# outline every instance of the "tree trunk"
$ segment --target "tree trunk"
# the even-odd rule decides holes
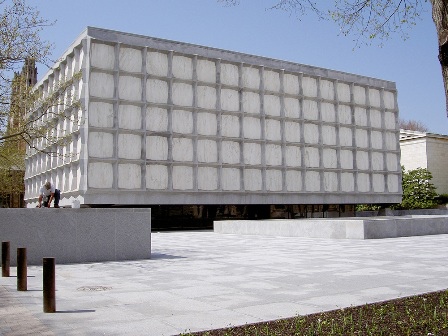
[[[432,8],[432,15],[436,28],[438,37],[439,55],[438,57],[441,65],[442,75],[444,83],[446,103],[446,113],[448,118],[448,0],[431,0]]]

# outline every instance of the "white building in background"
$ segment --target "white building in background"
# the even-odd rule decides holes
[[[432,182],[437,188],[436,192],[440,194],[448,194],[448,135],[444,135],[414,131],[400,130],[401,163],[405,168],[406,171],[420,168],[425,168],[432,174],[433,178]]]
[[[83,118],[81,125],[65,120],[60,120],[59,129],[71,132],[73,141],[64,148],[52,148],[64,154],[76,154],[66,157],[49,157],[33,150],[28,153],[26,173],[26,200],[31,207],[36,203],[40,186],[47,180],[53,180],[62,192],[61,205],[70,205],[75,199],[82,204],[146,204],[329,204],[396,203],[401,201],[401,179],[397,95],[395,83],[311,66],[190,44],[89,27],[79,37],[36,86],[45,96],[61,81],[78,71],[82,71],[82,80],[74,84],[72,92],[81,100],[82,109],[66,113]]]

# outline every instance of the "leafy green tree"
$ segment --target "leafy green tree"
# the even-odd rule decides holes
[[[432,8],[432,15],[438,38],[438,56],[441,67],[446,99],[446,112],[448,117],[448,0],[342,0],[324,1],[302,0],[273,0],[270,8],[282,10],[301,16],[311,12],[315,13],[321,19],[331,19],[339,26],[341,34],[355,36],[356,46],[361,42],[369,43],[375,39],[382,41],[397,33],[404,38],[408,37],[409,28],[417,24],[421,13],[425,10],[425,5],[429,2]],[[236,5],[245,0],[217,0],[229,5]]]
[[[403,192],[402,203],[399,204],[393,207],[399,209],[427,209],[436,207],[438,203],[437,198],[436,187],[431,183],[432,175],[426,168],[419,168],[407,171],[406,172],[404,166],[402,166],[402,184]]]

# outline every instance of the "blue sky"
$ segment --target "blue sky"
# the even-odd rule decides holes
[[[41,36],[54,44],[53,58],[57,59],[87,26],[104,28],[192,43],[258,55],[394,81],[397,85],[400,117],[404,119],[422,121],[432,133],[448,134],[448,120],[446,116],[443,84],[438,60],[437,38],[431,15],[429,2],[424,5],[426,9],[416,27],[409,32],[409,38],[405,42],[397,34],[380,48],[377,44],[356,48],[352,37],[338,36],[338,28],[334,23],[320,21],[311,13],[299,20],[285,12],[266,9],[275,4],[276,0],[242,0],[239,6],[227,7],[215,0],[81,0],[74,1],[60,0],[28,0],[29,4],[38,8],[44,18],[57,21],[54,26],[45,28]],[[47,69],[40,67],[38,78],[42,77]]]

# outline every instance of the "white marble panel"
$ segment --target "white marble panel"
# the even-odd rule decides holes
[[[355,124],[358,126],[367,126],[367,113],[366,109],[358,107],[355,107]]]
[[[324,145],[333,145],[333,146],[337,144],[336,139],[336,128],[332,126],[323,125],[322,128],[322,141]]]
[[[318,105],[316,101],[312,100],[307,100],[305,99],[302,106],[303,114],[304,119],[309,120],[318,120],[319,115],[318,112]]]
[[[259,118],[245,117],[243,123],[243,128],[244,136],[245,138],[256,139],[260,139],[261,137],[261,123]]]
[[[298,99],[292,98],[284,98],[285,117],[292,118],[300,118],[300,103]]]
[[[243,92],[243,96],[242,101],[243,105],[243,109],[245,112],[259,114],[260,112],[260,97],[258,93],[250,92]]]
[[[341,146],[352,146],[352,130],[349,128],[341,127],[339,130],[339,141]]]
[[[302,87],[303,95],[309,97],[317,97],[317,80],[314,78],[304,76],[302,79]]]
[[[141,166],[134,164],[118,164],[118,188],[127,189],[141,189]]]
[[[168,113],[166,109],[164,109],[156,107],[148,107],[146,111],[146,130],[151,131],[167,131],[168,129]]]
[[[141,148],[142,150],[141,138],[139,135],[129,134],[118,134],[118,158],[129,159],[141,159]]]
[[[125,129],[129,129],[140,130],[142,126],[141,107],[133,105],[125,105],[121,104],[118,108],[118,122],[119,128]]]
[[[96,43],[92,43],[90,51],[90,62],[91,66],[92,66],[104,69],[113,70],[115,65],[115,50],[114,46],[104,44]]]
[[[214,87],[204,86],[198,86],[197,89],[197,101],[198,107],[207,109],[211,109],[215,110],[216,108],[216,90]]]
[[[217,168],[209,167],[199,167],[198,170],[198,189],[201,190],[217,190],[218,188],[218,170]]]
[[[396,150],[398,147],[398,142],[396,134],[394,133],[387,132],[386,135],[386,149],[391,150]]]
[[[325,103],[321,103],[321,117],[323,121],[328,122],[335,122],[336,120],[335,104]]]
[[[337,173],[333,172],[324,172],[324,190],[328,192],[333,192],[338,191],[338,177]]]
[[[161,103],[166,104],[168,101],[168,84],[166,81],[155,79],[149,79],[147,80],[146,91],[146,98],[148,102]]]
[[[224,137],[239,137],[240,133],[240,127],[239,118],[238,116],[228,115],[222,115],[221,120],[221,135]]]
[[[244,186],[246,191],[258,191],[262,190],[262,175],[261,170],[255,169],[245,169],[244,172]]]
[[[270,144],[266,144],[265,151],[265,155],[266,165],[275,166],[281,166],[282,164],[282,154],[281,147],[280,145]]]
[[[222,180],[221,182],[223,191],[224,190],[231,191],[240,190],[240,170],[237,168],[223,168],[222,171]]]
[[[370,123],[371,127],[378,128],[382,128],[382,123],[381,112],[377,110],[372,110],[374,109],[370,110]]]
[[[356,104],[365,105],[366,105],[366,91],[364,87],[357,86],[355,85],[353,89],[354,101]]]
[[[264,110],[266,115],[279,116],[280,116],[281,106],[280,102],[280,98],[279,96],[271,95],[264,95]]]
[[[277,141],[281,141],[281,128],[280,121],[278,120],[266,119],[265,122],[265,136],[267,140]]]
[[[197,143],[197,158],[199,162],[216,163],[218,162],[218,154],[217,145],[216,141],[204,139],[205,140],[198,140]]]
[[[172,113],[172,129],[174,133],[189,134],[193,133],[193,113],[189,111],[177,110],[173,110]]]
[[[318,148],[310,147],[306,147],[305,150],[304,154],[305,166],[308,167],[312,167],[316,168],[319,167],[320,161],[319,150]]]
[[[110,99],[114,97],[114,78],[111,74],[95,72],[91,72],[89,85],[90,89],[90,95],[95,97],[106,98],[110,98]]]
[[[206,82],[211,83],[216,83],[216,67],[215,62],[208,60],[199,59],[197,62],[197,66],[196,71],[198,81]]]
[[[372,131],[371,134],[371,144],[373,149],[382,149],[383,145],[382,144],[383,141],[382,134],[380,131]]]
[[[384,165],[383,154],[381,153],[376,152],[372,152],[371,156],[372,166],[372,170],[380,171],[384,169]]]
[[[391,130],[395,130],[396,128],[396,122],[395,113],[389,112],[385,112],[384,114],[385,124],[385,128]]]
[[[334,100],[334,83],[331,81],[326,80],[322,79],[320,82],[321,98],[329,100]]]
[[[351,108],[347,105],[339,105],[338,110],[338,121],[342,124],[352,124]]]
[[[172,143],[172,152],[173,160],[175,161],[179,161],[183,162],[188,161],[190,162],[193,161],[193,142],[191,139],[185,138],[173,138]]]
[[[325,148],[323,150],[323,164],[325,168],[337,168],[337,153],[335,149]]]
[[[140,102],[142,99],[142,85],[140,77],[128,76],[119,76],[119,86],[118,90],[120,99],[138,101]]]
[[[307,171],[305,174],[305,187],[306,191],[312,192],[315,191],[320,191],[320,173],[315,171]]]
[[[193,68],[192,59],[188,57],[178,55],[174,55],[173,57],[172,64],[172,72],[174,77],[183,79],[192,80],[193,78]]]
[[[267,70],[266,69],[263,73],[264,81],[264,89],[267,91],[279,92],[280,90],[280,75],[278,72]]]
[[[113,167],[111,163],[96,162],[92,162],[88,164],[88,186],[91,188],[112,188],[113,184]]]
[[[286,175],[286,187],[287,191],[294,192],[303,190],[302,189],[302,176],[300,171],[287,170]]]
[[[186,106],[193,106],[193,89],[192,85],[184,83],[173,83],[172,90],[172,96],[173,104],[177,105]]]
[[[240,145],[238,142],[228,141],[222,141],[221,149],[222,157],[222,162],[225,164],[236,164],[240,163]]]
[[[173,174],[172,178],[173,182],[173,189],[178,190],[189,190],[193,189],[194,185],[193,184],[193,168],[188,166],[174,166],[173,169]]]
[[[300,125],[299,123],[287,121],[286,123],[285,121],[285,138],[287,142],[294,142],[299,143],[300,141],[300,133],[301,135],[300,129]]]
[[[168,170],[167,166],[161,165],[146,165],[146,185],[147,189],[158,190],[166,190],[168,187]]]
[[[369,102],[371,106],[380,108],[381,106],[380,91],[376,89],[370,88],[369,89]]]
[[[384,192],[385,190],[385,182],[384,175],[382,174],[373,174],[373,191],[376,192]]]
[[[390,192],[398,192],[399,190],[399,179],[397,175],[389,175],[387,176],[388,190]]]
[[[301,165],[301,152],[300,147],[294,146],[286,146],[285,155],[285,162],[286,166],[293,167],[300,167]]]
[[[282,171],[280,170],[267,170],[266,173],[266,190],[269,191],[282,191],[283,187],[282,182]]]
[[[222,110],[231,111],[239,111],[239,95],[238,91],[229,89],[223,89],[225,88],[221,89],[221,108]]]
[[[363,151],[357,151],[356,156],[356,158],[357,168],[361,170],[369,170],[369,160],[368,153]]]
[[[304,124],[304,139],[305,143],[312,144],[318,144],[319,142],[319,130],[318,125],[312,124]]]
[[[89,157],[108,158],[113,157],[114,151],[114,138],[112,133],[98,132],[90,132],[88,140],[89,146],[88,144]]]
[[[384,95],[383,96],[384,100],[384,104],[385,108],[390,109],[395,109],[395,94],[392,92],[388,91],[384,91]]]
[[[354,191],[354,175],[351,173],[341,173],[341,190],[344,192],[350,192]]]
[[[337,89],[338,101],[341,102],[350,103],[351,99],[350,94],[350,87],[348,84],[342,83],[337,83]]]
[[[259,69],[257,68],[247,67],[243,67],[242,76],[242,83],[243,87],[254,89],[258,90],[260,86],[260,78]]]
[[[361,129],[356,129],[355,136],[356,134],[356,143],[357,147],[366,148],[368,147],[368,135],[367,130]]]
[[[370,181],[369,174],[361,173],[360,172],[357,176],[357,186],[358,192],[369,192],[370,190]]]
[[[89,125],[95,127],[112,128],[114,125],[114,111],[113,104],[97,102],[90,102],[89,105],[88,115]]]
[[[142,54],[141,50],[138,49],[121,47],[120,49],[119,56],[119,65],[120,69],[125,71],[132,72],[141,72],[142,70]]]
[[[164,77],[168,76],[168,55],[163,53],[150,51],[147,54],[147,60],[146,69],[147,73],[152,75]]]
[[[146,158],[150,160],[167,160],[168,158],[168,140],[166,137],[156,136],[147,136],[146,139]]]
[[[300,89],[298,76],[290,74],[285,74],[284,77],[284,92],[290,94],[294,95],[298,95],[299,93],[299,89]]]
[[[244,163],[248,165],[257,165],[261,164],[261,145],[257,143],[244,143]]]
[[[388,153],[386,155],[386,159],[387,169],[388,171],[392,171],[394,172],[399,170],[399,163],[398,154]]]
[[[225,63],[221,63],[220,79],[222,84],[236,86],[238,86],[239,82],[239,73],[238,66],[231,64]]]
[[[212,113],[206,113],[198,112],[197,115],[197,132],[198,134],[207,135],[216,135],[217,133],[217,118],[216,114]]]

